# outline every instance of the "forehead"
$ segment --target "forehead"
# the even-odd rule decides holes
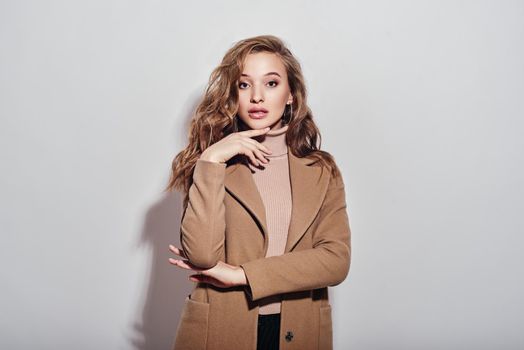
[[[283,78],[286,74],[286,70],[284,65],[282,61],[279,56],[273,53],[265,52],[258,52],[247,55],[244,61],[244,65],[242,73],[248,75],[252,77],[261,77],[265,74],[269,72],[278,72]]]

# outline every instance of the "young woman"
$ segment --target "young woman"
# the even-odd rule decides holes
[[[187,296],[175,337],[173,349],[246,350],[275,349],[332,350],[332,319],[327,287],[339,285],[349,273],[351,252],[349,223],[346,206],[344,181],[332,155],[320,149],[320,134],[306,101],[306,87],[299,62],[279,38],[268,34],[242,40],[229,49],[220,65],[212,73],[204,97],[198,106],[190,126],[189,145],[173,159],[173,172],[168,189],[179,188],[185,192],[180,232],[180,248],[172,245],[168,248],[179,257],[168,259],[174,266],[195,272],[188,278],[196,283],[191,294]]]

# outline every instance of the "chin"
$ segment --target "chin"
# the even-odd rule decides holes
[[[270,120],[267,117],[259,120],[253,119],[248,116],[247,118],[241,118],[244,124],[245,124],[251,129],[263,129],[267,127],[271,127],[275,124],[278,123],[279,119],[274,120]]]
[[[274,127],[273,125],[278,121],[273,121],[275,122],[269,122],[271,123],[266,122],[262,123],[251,123],[254,125],[250,126],[253,129],[265,129],[263,128],[269,127],[273,128]]]

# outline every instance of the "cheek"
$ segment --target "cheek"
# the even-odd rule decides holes
[[[246,94],[242,92],[239,92],[238,97],[239,108],[242,109],[247,108],[250,102],[249,96]]]
[[[272,109],[277,110],[281,110],[283,111],[287,102],[287,94],[285,94],[279,93],[279,94],[274,96],[274,97],[271,101],[271,105]]]
[[[275,90],[273,96],[274,96],[274,100],[275,102],[283,105],[283,104],[287,103],[287,99],[289,94],[288,90],[287,90],[283,88],[281,89]]]

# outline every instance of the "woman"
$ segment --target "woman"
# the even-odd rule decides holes
[[[184,207],[180,231],[181,248],[170,245],[170,250],[179,257],[168,259],[175,266],[196,272],[188,278],[197,284],[186,298],[174,343],[174,349],[236,349],[240,350],[271,349],[332,349],[332,319],[327,287],[337,285],[345,279],[349,271],[351,251],[349,222],[346,207],[344,183],[340,171],[331,155],[316,146],[320,136],[306,102],[306,90],[300,64],[279,38],[267,34],[242,40],[229,49],[222,62],[212,73],[205,94],[190,125],[189,145],[173,159],[173,173],[168,189],[176,187],[185,191]]]

